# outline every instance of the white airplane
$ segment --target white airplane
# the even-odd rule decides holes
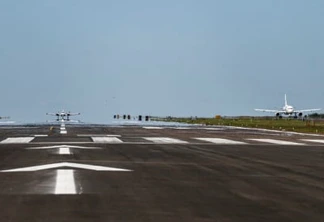
[[[288,116],[294,115],[294,118],[297,118],[297,113],[299,117],[303,117],[302,116],[304,112],[309,112],[318,111],[322,109],[320,108],[313,109],[295,110],[293,106],[289,105],[288,106],[286,94],[285,95],[285,104],[281,110],[277,110],[259,109],[255,109],[255,111],[268,112],[276,113],[276,116],[280,118],[282,118],[282,115],[290,115]]]
[[[14,121],[0,121],[0,124],[9,124],[16,123]],[[0,120],[5,119],[10,119],[10,117],[8,116],[4,116],[6,117],[0,117]]]
[[[56,113],[46,113],[46,115],[56,116],[58,118],[55,120],[59,121],[61,120],[62,122],[66,121],[70,121],[70,116],[73,116],[80,115],[80,113],[76,113],[66,112],[63,110],[61,111],[60,111]]]

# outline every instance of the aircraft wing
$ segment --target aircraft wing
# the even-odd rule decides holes
[[[308,109],[300,110],[296,110],[293,112],[299,113],[306,112],[310,112],[317,111],[321,110],[321,108],[317,108],[315,109]]]
[[[46,113],[46,115],[57,116],[59,114],[55,113]]]
[[[67,113],[68,116],[73,116],[80,115],[80,113]]]
[[[265,112],[280,113],[285,113],[285,111],[281,110],[275,110],[261,109],[255,109],[255,111]]]

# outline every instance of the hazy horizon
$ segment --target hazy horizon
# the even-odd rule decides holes
[[[254,108],[279,108],[283,106],[285,92],[289,103],[297,109],[312,108],[324,108],[322,98],[324,94],[322,89],[324,62],[323,30],[324,16],[322,12],[324,2],[319,0],[307,2],[302,0],[270,1],[249,0],[245,1],[232,0],[226,1],[207,0],[202,2],[197,0],[157,1],[142,0],[136,1],[77,0],[63,1],[35,0],[31,1],[0,1],[0,27],[2,31],[0,42],[1,103],[0,116],[10,116],[11,120],[25,122],[42,122],[53,119],[45,115],[46,112],[54,112],[63,110],[82,113],[79,119],[86,122],[101,123],[110,123],[114,114],[173,116],[208,116],[269,115],[255,112]]]

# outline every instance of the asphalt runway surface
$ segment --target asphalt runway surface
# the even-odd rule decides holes
[[[225,221],[324,221],[324,137],[282,132],[216,127],[162,127],[87,125],[66,125],[67,135],[61,135],[58,127],[31,125],[27,126],[0,126],[0,221],[30,221],[34,222],[43,221],[155,221],[195,221],[200,222]]]

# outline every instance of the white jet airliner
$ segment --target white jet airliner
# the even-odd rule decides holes
[[[280,118],[282,118],[282,115],[290,115],[288,116],[294,115],[294,118],[297,118],[297,113],[299,117],[303,117],[302,116],[304,112],[309,112],[318,111],[322,109],[320,108],[313,109],[295,110],[293,106],[289,105],[288,106],[286,94],[285,95],[285,104],[281,110],[277,110],[259,109],[255,109],[255,111],[267,112],[276,113],[276,116]]]
[[[56,113],[46,113],[46,115],[50,115],[55,116],[57,117],[57,121],[61,121],[59,120],[66,121],[70,121],[70,116],[73,116],[80,115],[80,113],[76,113],[66,112],[63,110],[61,111],[60,111]]]

